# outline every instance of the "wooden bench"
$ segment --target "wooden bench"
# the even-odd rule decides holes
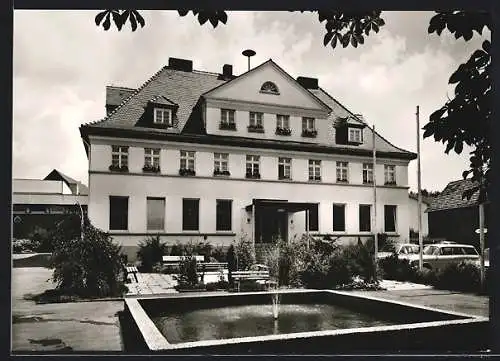
[[[216,272],[222,270],[228,269],[228,263],[220,262],[204,262],[202,263],[198,263],[197,265],[197,269],[203,273],[208,272]]]
[[[163,256],[162,259],[163,263],[165,266],[176,267],[178,268],[180,264],[186,257],[187,256]],[[200,262],[204,261],[204,256],[193,256],[196,260],[196,262]]]
[[[132,274],[134,277],[136,282],[138,282],[137,275],[138,271],[137,267],[133,266],[126,266],[126,277],[128,277],[128,274]]]
[[[266,271],[235,271],[231,273],[231,275],[237,286],[238,293],[240,290],[240,285],[242,281],[264,281],[264,282],[268,288],[271,283],[274,283],[270,279],[270,275],[268,270]]]

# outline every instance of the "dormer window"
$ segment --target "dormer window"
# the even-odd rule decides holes
[[[172,111],[171,109],[163,108],[155,108],[154,111],[154,124],[163,124],[169,127],[173,127],[172,120]]]
[[[359,143],[359,144],[363,143],[363,136],[362,129],[358,128],[349,128],[348,137],[348,142],[351,143]]]
[[[270,81],[266,81],[261,87],[260,92],[270,94],[274,94],[279,95],[279,90],[275,83],[274,83]]]

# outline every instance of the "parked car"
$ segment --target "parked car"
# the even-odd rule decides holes
[[[395,253],[397,254],[399,258],[408,258],[408,256],[416,254],[418,255],[419,253],[419,249],[420,249],[419,245],[410,243],[403,243],[401,244],[397,244],[395,247],[395,251],[393,252],[387,252],[383,251],[378,253],[378,258],[385,258],[390,256]]]
[[[456,243],[440,243],[428,245],[423,249],[423,267],[429,269],[438,270],[452,263],[458,263],[462,261],[479,262],[479,255],[475,248],[471,245],[460,244]],[[419,254],[414,254],[407,256],[413,266],[418,266],[419,262]]]

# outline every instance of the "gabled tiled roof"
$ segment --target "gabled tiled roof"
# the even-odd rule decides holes
[[[335,99],[320,87],[317,89],[310,89],[308,90],[332,109],[328,119],[330,124],[335,124],[338,117],[344,118],[348,117],[350,123],[366,124],[353,113],[351,112]],[[376,150],[382,152],[400,152],[408,154],[413,154],[412,152],[396,147],[376,132],[375,131],[376,137],[375,136]],[[352,146],[353,148],[362,149],[372,149],[372,138],[366,140],[361,144],[356,146]]]
[[[461,180],[450,182],[445,188],[438,196],[433,198],[431,203],[426,212],[446,210],[452,209],[463,208],[474,206],[478,204],[478,198],[479,192],[475,192],[472,196],[470,200],[462,199],[463,192],[478,185],[467,179],[468,180]]]
[[[121,104],[124,99],[128,98],[131,94],[135,92],[135,89],[123,87],[111,86],[107,86],[106,89],[106,104],[109,105],[116,106]]]
[[[94,127],[119,128],[127,128],[134,127],[138,120],[142,115],[148,102],[154,97],[161,95],[179,106],[177,112],[178,128],[175,130],[178,132],[183,129],[192,112],[195,105],[202,94],[226,81],[220,79],[219,74],[197,71],[188,72],[172,69],[165,66],[147,81],[126,99],[111,113],[102,120],[88,125]],[[170,132],[172,131],[164,128],[163,132]]]
[[[156,95],[158,96],[154,96],[149,102],[156,104],[169,105],[173,106],[177,105],[176,103],[167,98],[162,95]]]

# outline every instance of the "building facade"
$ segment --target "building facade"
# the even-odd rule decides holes
[[[270,60],[238,76],[233,75],[231,65],[224,65],[221,73],[210,73],[193,70],[191,61],[170,58],[169,63],[137,89],[107,87],[107,116],[102,120],[84,125],[80,129],[89,161],[89,216],[94,225],[109,232],[133,259],[139,241],[150,235],[159,235],[168,243],[205,240],[220,245],[228,245],[243,233],[256,244],[267,244],[277,237],[288,239],[307,233],[332,236],[349,240],[372,235],[376,224],[377,230],[404,239],[409,238],[408,179],[408,163],[417,156],[393,145],[375,133],[377,161],[375,171],[372,163],[373,133],[361,116],[352,113],[319,87],[317,79],[301,77],[295,79]],[[373,220],[373,179],[377,185],[377,221]]]
[[[13,179],[13,213],[12,217],[13,227],[13,237],[18,239],[29,238],[38,230],[47,230],[52,228],[56,222],[70,214],[80,214],[80,204],[82,212],[87,212],[88,194],[88,188],[83,184],[54,169],[43,179]]]
[[[409,221],[410,235],[410,241],[418,241],[418,213],[418,194],[410,192],[409,197],[409,205],[408,203],[409,211],[409,215],[410,223]],[[423,237],[427,237],[429,233],[428,216],[427,210],[429,206],[431,201],[426,197],[422,196],[421,210],[420,211],[421,217],[421,221],[422,233]]]

